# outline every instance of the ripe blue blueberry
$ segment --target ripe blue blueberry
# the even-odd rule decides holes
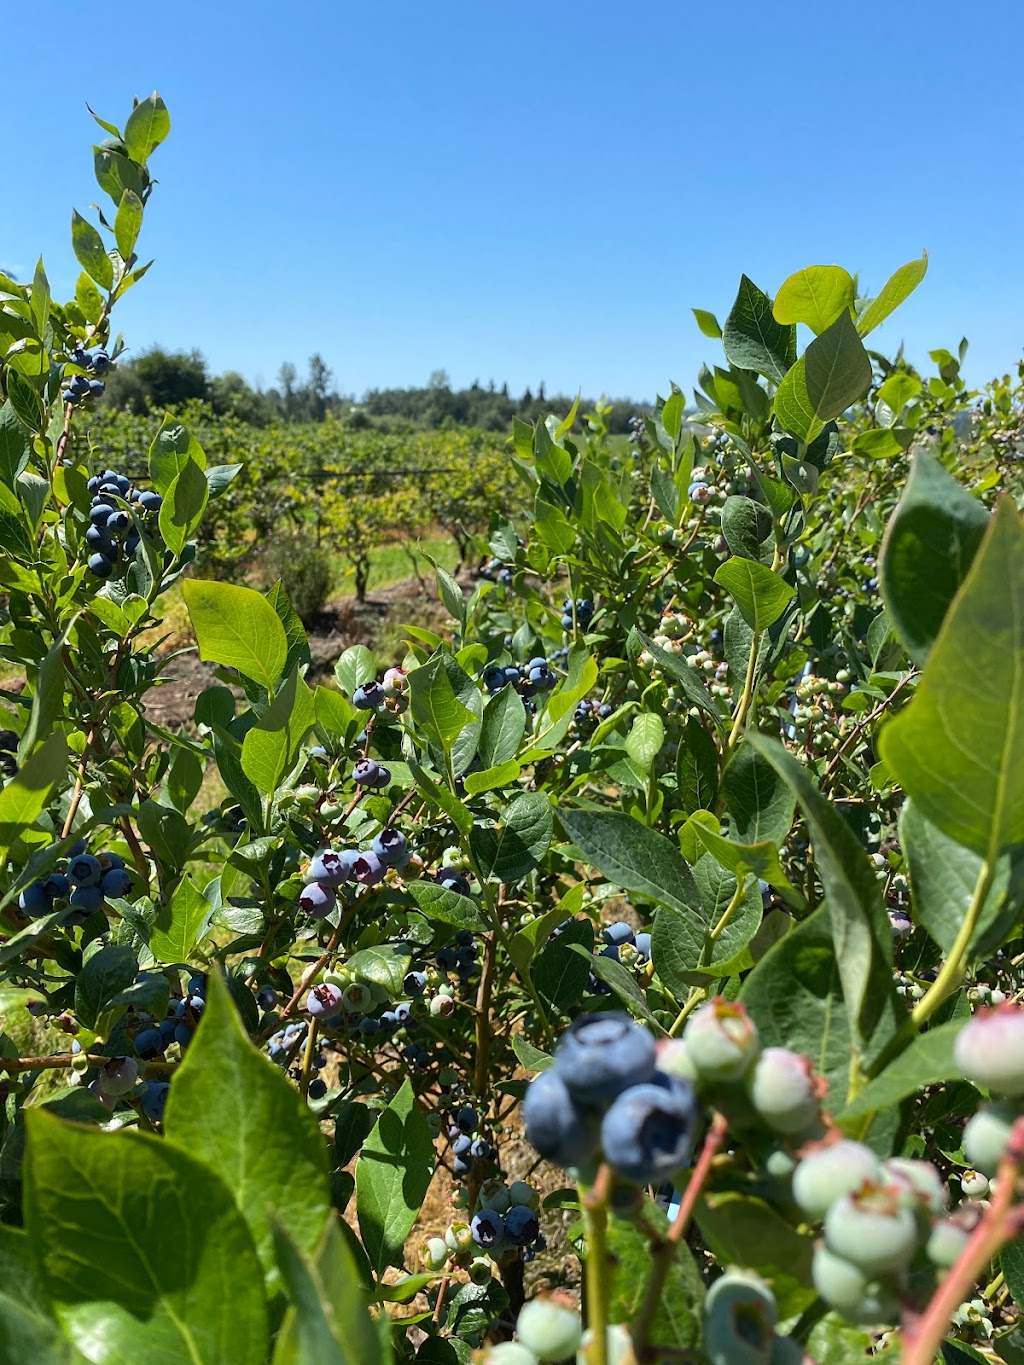
[[[500,665],[490,664],[483,671],[482,680],[485,687],[491,694],[498,691],[506,684],[505,671]]]
[[[472,1139],[469,1135],[460,1133],[453,1141],[452,1146],[453,1152],[457,1155],[464,1156],[468,1154],[472,1145]]]
[[[174,1041],[183,1049],[187,1047],[191,1041],[194,1031],[191,1026],[184,1022],[181,1022],[176,1025],[174,1036]]]
[[[494,1159],[495,1151],[491,1144],[486,1140],[482,1138],[477,1138],[471,1142],[470,1153],[475,1160],[490,1161]]]
[[[143,510],[149,512],[159,512],[163,501],[162,495],[157,492],[151,490],[140,493],[138,497],[138,503]]]
[[[472,1218],[471,1226],[473,1240],[480,1246],[487,1248],[492,1248],[496,1246],[504,1239],[504,1221],[501,1215],[490,1209],[483,1209]]]
[[[317,882],[327,888],[337,888],[351,879],[352,867],[358,856],[358,851],[352,850],[337,851],[333,850],[323,850],[312,859],[306,874],[309,882]]]
[[[596,1151],[598,1136],[596,1124],[590,1115],[578,1107],[557,1070],[552,1069],[539,1074],[527,1087],[522,1104],[522,1115],[527,1139],[540,1155],[563,1166],[580,1166],[589,1161]]]
[[[504,1231],[509,1240],[519,1246],[526,1246],[534,1242],[540,1231],[539,1221],[535,1212],[526,1205],[515,1205],[504,1216]]]
[[[667,1179],[686,1164],[691,1151],[697,1114],[692,1088],[687,1082],[676,1077],[659,1075],[657,1081],[632,1085],[620,1093],[606,1113],[601,1126],[601,1142],[606,1160],[622,1178],[636,1184],[657,1183]]]
[[[95,576],[101,578],[105,578],[109,577],[113,567],[112,561],[106,556],[101,553],[97,552],[88,557],[87,566],[90,572]]]
[[[374,759],[364,758],[356,762],[353,768],[353,779],[357,785],[373,788],[379,788],[387,785],[390,780],[390,772],[384,765],[378,764]]]
[[[52,908],[51,898],[47,892],[45,882],[35,882],[26,887],[19,896],[19,908],[25,913],[31,916],[38,916],[49,913]]]
[[[408,1023],[412,1015],[412,1005],[407,1002],[401,1002],[395,1006],[394,1013],[396,1026],[400,1027]]]
[[[150,1060],[157,1057],[164,1051],[165,1043],[160,1028],[148,1027],[139,1032],[134,1039],[134,1047],[137,1056],[145,1060]]]
[[[101,880],[102,869],[98,859],[89,854],[81,854],[70,861],[68,868],[68,875],[71,881],[79,886],[96,884]]]
[[[308,1099],[318,1100],[324,1097],[327,1093],[327,1084],[320,1078],[314,1078],[309,1083],[307,1090]]]
[[[148,1120],[153,1123],[158,1123],[162,1121],[170,1088],[169,1083],[157,1081],[146,1081],[141,1088],[140,1093],[143,1113]]]
[[[352,703],[357,709],[366,710],[374,710],[383,704],[385,697],[382,685],[375,679],[355,688],[352,695]]]
[[[409,972],[405,977],[403,983],[403,988],[406,994],[414,997],[418,997],[422,995],[426,987],[427,979],[426,975],[422,972],[413,970]]]
[[[455,1117],[455,1122],[461,1133],[466,1134],[473,1134],[479,1126],[479,1114],[472,1106],[462,1106]]]
[[[376,1034],[380,1031],[380,1024],[378,1020],[371,1016],[365,1016],[359,1020],[357,1027],[360,1034],[366,1037],[370,1037]]]
[[[91,354],[90,361],[91,367],[96,374],[103,374],[108,370],[110,363],[110,357],[106,351],[100,349]]]
[[[124,898],[132,888],[133,883],[131,875],[123,868],[112,868],[103,877],[101,884],[102,893],[105,897]]]
[[[305,886],[300,893],[298,901],[300,909],[315,919],[321,919],[330,913],[336,902],[335,892],[332,888],[321,883],[314,881]]]
[[[131,525],[131,519],[129,513],[123,509],[119,509],[112,512],[107,520],[105,529],[112,534],[119,535],[128,531]]]
[[[577,1102],[586,1105],[607,1104],[628,1087],[654,1079],[656,1050],[653,1036],[622,1011],[603,1012],[580,1015],[560,1038],[555,1051],[555,1068]]]
[[[408,859],[408,842],[405,835],[401,831],[391,828],[386,828],[376,835],[371,845],[372,851],[383,865],[399,867]]]
[[[648,932],[642,932],[635,935],[634,946],[638,955],[642,961],[649,961],[651,956],[652,944],[651,934]]]
[[[101,529],[105,527],[109,518],[115,509],[111,504],[105,501],[98,501],[94,500],[89,512],[89,520],[93,528]]]
[[[112,559],[115,553],[114,544],[105,528],[94,524],[87,530],[85,539],[91,550],[103,554]]]
[[[103,381],[99,380],[91,380],[88,385],[90,397],[97,398],[101,396],[105,391],[105,385]]]
[[[71,885],[69,878],[63,873],[55,872],[50,874],[42,885],[47,895],[52,899],[62,899],[70,895]]]
[[[437,873],[437,881],[444,888],[465,896],[470,895],[470,888],[468,880],[459,872],[455,869],[443,868]]]
[[[602,938],[606,944],[620,947],[625,944],[635,942],[635,936],[632,927],[626,922],[620,921],[605,926],[602,931]]]
[[[368,851],[358,856],[352,866],[352,875],[355,881],[364,886],[373,886],[380,882],[386,873],[386,868],[375,853]]]
[[[70,904],[77,909],[85,914],[90,914],[100,909],[103,903],[103,892],[99,886],[89,885],[83,885],[76,888],[70,896]]]

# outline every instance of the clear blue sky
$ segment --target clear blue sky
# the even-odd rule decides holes
[[[719,360],[719,345],[700,336],[689,310],[695,304],[725,316],[743,270],[769,292],[803,264],[840,262],[875,290],[893,268],[928,248],[931,270],[917,294],[875,337],[887,349],[904,340],[913,359],[969,336],[968,378],[977,384],[1024,354],[1021,178],[1024,24],[1019,0],[993,0],[971,9],[936,0],[861,6],[819,0],[696,5],[678,0],[440,0],[296,0],[291,4],[213,0],[125,5],[38,0],[5,9],[3,176],[0,194],[0,262],[27,272],[42,249],[55,292],[70,293],[77,272],[69,244],[70,211],[96,200],[89,144],[100,136],[84,105],[121,124],[134,94],[162,93],[174,125],[151,165],[159,180],[139,248],[156,266],[118,311],[129,344],[203,349],[214,371],[235,368],[269,386],[284,358],[300,366],[319,349],[343,391],[418,383],[443,366],[457,385],[507,379],[511,386],[650,397],[674,379],[689,390],[702,360]]]

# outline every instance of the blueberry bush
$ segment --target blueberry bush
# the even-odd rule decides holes
[[[30,284],[0,277],[0,652],[7,666],[0,814],[0,1361],[451,1363],[853,1362],[871,1353],[905,1361],[1021,1360],[1024,1289],[1024,942],[1024,531],[1020,520],[1021,374],[968,392],[957,353],[933,351],[934,375],[869,349],[871,333],[925,278],[926,259],[905,264],[869,299],[838,265],[800,269],[769,297],[744,276],[726,320],[695,310],[720,363],[702,369],[692,408],[676,385],[624,443],[598,409],[516,424],[502,465],[475,484],[471,441],[447,492],[476,503],[462,523],[489,551],[472,584],[437,569],[446,630],[408,626],[400,659],[349,647],[329,683],[309,683],[307,635],[281,583],[263,592],[224,573],[203,530],[248,477],[207,450],[179,414],[136,423],[129,450],[90,411],[123,351],[111,311],[146,270],[136,253],[169,114],[154,94],[94,149],[102,210],[71,222],[80,275],[73,300],[56,302],[41,261]],[[159,724],[151,705],[172,669],[157,604],[179,583],[200,657],[218,669],[178,733]],[[358,532],[365,502],[350,491],[343,512]]]

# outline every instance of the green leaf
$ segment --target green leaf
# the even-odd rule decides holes
[[[209,496],[209,487],[204,471],[196,461],[190,457],[186,461],[167,489],[159,513],[159,532],[168,546],[176,554],[180,554],[186,543],[192,536],[202,520]]]
[[[595,686],[598,675],[598,667],[596,661],[583,645],[574,645],[570,651],[565,679],[549,697],[543,718],[543,727],[536,741],[537,749],[552,750],[559,744],[570,726],[576,705]]]
[[[105,249],[98,230],[75,210],[72,219],[72,243],[74,252],[78,261],[91,278],[103,289],[110,290],[114,282],[113,265]]]
[[[170,118],[162,98],[155,92],[135,105],[126,123],[122,139],[132,160],[138,164],[144,166],[153,150],[166,138],[170,130]]]
[[[914,921],[926,930],[945,954],[951,951],[967,915],[981,871],[983,858],[950,838],[923,816],[912,800],[903,804],[899,819],[900,844],[909,870]],[[1004,916],[1017,914],[1014,904],[1005,905],[1009,873],[1009,858],[1001,858],[997,867],[993,885],[982,908],[969,948],[972,956],[999,948],[1005,929]]]
[[[467,616],[467,605],[465,597],[455,578],[431,557],[425,556],[435,569],[435,578],[439,596],[449,614],[459,623],[461,630],[465,632]]]
[[[19,1228],[0,1224],[0,1360],[20,1365],[78,1365],[86,1359],[61,1335],[57,1322],[46,1303],[33,1266],[33,1249],[25,1232]]]
[[[137,241],[143,218],[143,205],[138,195],[130,189],[125,189],[120,201],[114,223],[114,233],[119,253],[126,262],[130,261]]]
[[[444,654],[439,651],[425,664],[409,672],[410,711],[414,724],[435,741],[446,755],[450,754],[456,741],[465,729],[477,722],[477,717],[456,695]]]
[[[17,478],[27,466],[29,458],[29,447],[25,429],[19,420],[10,401],[5,401],[0,408],[0,481],[9,488],[13,489]]]
[[[723,349],[731,365],[761,374],[778,385],[793,364],[796,356],[796,327],[780,324],[773,315],[771,299],[743,274],[736,300],[723,328]]]
[[[314,707],[317,725],[331,734],[341,737],[345,736],[356,717],[360,714],[339,691],[318,684],[314,693]]]
[[[156,857],[171,869],[177,868],[185,859],[191,839],[191,830],[186,819],[176,809],[153,800],[145,800],[138,809],[137,822],[141,835]]]
[[[823,906],[795,927],[767,952],[744,982],[741,997],[758,1028],[764,1046],[781,1046],[805,1053],[829,1084],[830,1109],[842,1109],[849,1090],[854,1040],[842,994],[839,965],[831,933],[828,908]]]
[[[20,768],[17,773],[0,792],[0,860],[4,859],[25,831],[31,828],[48,803],[55,788],[64,778],[67,768],[67,744],[63,733],[59,731],[52,734]]]
[[[460,927],[483,932],[491,927],[486,915],[475,900],[443,887],[432,881],[421,879],[408,882],[407,890],[426,918]]]
[[[392,1101],[382,1113],[361,1151],[355,1170],[357,1215],[363,1244],[372,1267],[379,1277],[388,1265],[399,1264],[405,1241],[414,1226],[435,1169],[435,1153],[429,1127],[417,1103],[410,1080],[406,1079]]]
[[[794,594],[794,589],[767,566],[744,557],[734,555],[718,567],[713,580],[729,592],[747,624],[756,632],[763,632],[779,618]]]
[[[704,309],[694,308],[691,309],[701,333],[711,339],[720,339],[722,335],[722,330],[714,314]]]
[[[892,411],[894,418],[899,416],[903,409],[922,389],[922,382],[917,375],[898,370],[889,376],[878,389],[878,399]]]
[[[87,958],[75,981],[75,1012],[81,1025],[87,1029],[95,1029],[100,1016],[118,994],[128,989],[133,983],[138,970],[138,963],[132,947],[124,945],[110,945],[100,949]]]
[[[741,844],[751,844],[767,840],[778,846],[782,843],[791,826],[796,803],[794,791],[772,764],[755,748],[742,742],[722,774],[722,791],[730,818],[732,837]]]
[[[701,964],[701,970],[732,962],[741,954],[760,927],[763,917],[763,904],[758,880],[755,875],[724,869],[713,855],[704,855],[693,867],[694,878],[705,909],[708,925],[715,927],[729,907],[738,888],[740,874],[744,880],[744,890],[737,906],[715,940],[710,956],[705,964]]]
[[[167,1105],[164,1127],[167,1142],[201,1161],[224,1180],[250,1230],[271,1292],[280,1287],[271,1226],[271,1214],[287,1225],[290,1236],[301,1252],[312,1253],[319,1241],[330,1206],[326,1146],[316,1119],[282,1071],[253,1046],[243,1029],[224,982],[215,971],[208,978],[207,1004],[195,1035],[176,1074]]]
[[[346,964],[353,978],[382,987],[394,997],[402,994],[402,983],[410,968],[412,950],[410,944],[396,943],[388,943],[361,950],[351,955]]]
[[[891,930],[871,866],[851,827],[814,787],[802,766],[781,744],[762,735],[748,732],[746,743],[753,745],[792,788],[803,810],[812,841],[819,874],[825,890],[831,928],[847,1011],[861,1051],[865,1053],[890,1008],[892,947]],[[884,994],[875,985],[879,977],[889,978],[890,990]]]
[[[516,760],[511,759],[503,763],[468,774],[464,780],[464,787],[468,797],[487,791],[507,786],[517,781],[521,773],[521,766]]]
[[[624,813],[588,807],[558,810],[558,818],[568,837],[580,851],[585,861],[596,867],[612,882],[638,894],[706,923],[706,918],[691,871],[669,839]]]
[[[511,799],[505,808],[500,824],[496,827],[475,824],[469,834],[470,848],[482,878],[508,884],[518,882],[537,866],[550,845],[553,829],[551,805],[546,794],[519,792]]]
[[[156,490],[166,495],[174,480],[191,459],[204,471],[207,463],[205,453],[200,445],[182,423],[170,417],[166,417],[157,436],[152,443],[149,454],[149,468],[151,480]]]
[[[642,1019],[661,1031],[634,975],[617,960],[597,954],[584,944],[576,943],[569,945],[572,950],[583,958],[594,975],[604,982],[633,1015]]]
[[[837,418],[866,393],[871,383],[871,362],[849,313],[845,312],[811,343],[780,385],[775,397],[775,415],[779,422],[806,444],[810,443],[830,419]]]
[[[649,773],[664,743],[665,737],[665,726],[660,716],[652,712],[643,712],[635,717],[625,741],[625,750],[640,773]]]
[[[919,664],[924,662],[954,598],[961,587],[991,520],[983,505],[923,449],[915,454],[907,484],[887,527],[881,554],[881,588],[887,611],[909,655]]]
[[[1010,498],[1001,499],[979,550],[935,640],[912,702],[883,726],[879,739],[880,757],[923,815],[957,842],[993,861],[1004,848],[1024,840],[1024,528]]]
[[[586,989],[591,967],[590,955],[594,946],[594,930],[590,921],[574,919],[557,938],[544,946],[532,964],[531,973],[534,985],[541,999],[554,1010],[560,1012],[580,1001]],[[582,958],[573,948],[573,944],[582,944],[586,950]]]
[[[486,768],[494,767],[514,758],[518,752],[526,729],[526,714],[522,699],[511,686],[506,686],[491,697],[485,705],[477,751],[480,764]]]
[[[722,531],[731,553],[763,564],[770,563],[773,556],[772,535],[773,526],[772,517],[768,508],[746,496],[730,495],[722,507]]]
[[[962,1073],[953,1058],[954,1041],[965,1022],[961,1018],[929,1029],[913,1040],[908,1047],[859,1093],[856,1097],[838,1116],[842,1123],[879,1111],[893,1108],[909,1095],[915,1094],[924,1087],[960,1077]]]
[[[340,688],[350,698],[357,688],[376,677],[376,666],[372,653],[365,645],[355,645],[345,649],[335,666],[335,676]]]
[[[54,724],[63,716],[65,674],[64,659],[67,637],[66,633],[58,637],[48,651],[39,665],[34,682],[29,720],[18,746],[19,757],[22,761],[44,740],[51,734]]]
[[[361,1284],[357,1265],[346,1241],[333,1218],[327,1222],[319,1245],[311,1258],[305,1255],[286,1219],[274,1217],[273,1232],[278,1262],[291,1305],[284,1319],[271,1365],[385,1365],[391,1358],[368,1310],[368,1301]]]
[[[682,729],[677,750],[677,787],[683,810],[688,814],[698,809],[713,810],[718,794],[718,751],[712,739],[696,717],[688,716]]]
[[[926,274],[929,258],[926,251],[921,259],[912,261],[900,267],[888,280],[878,295],[861,314],[858,320],[857,329],[861,336],[865,336],[894,311],[917,287]]]
[[[817,335],[826,330],[843,312],[852,310],[855,299],[855,284],[849,273],[841,267],[833,266],[810,266],[791,275],[779,289],[774,302],[773,313],[778,322],[788,324],[804,323]]]
[[[704,1293],[702,1278],[688,1247],[682,1243],[672,1255],[664,1285],[649,1325],[649,1337],[677,1359],[692,1359],[697,1355],[701,1337],[701,1315]],[[651,1240],[632,1219],[611,1218],[608,1231],[609,1250],[616,1266],[608,1308],[610,1322],[635,1323],[640,1310],[651,1266]],[[668,1227],[665,1217],[651,1200],[644,1200],[643,1223],[662,1237]]]
[[[627,639],[627,651],[631,660],[635,658],[643,648],[651,654],[660,670],[679,683],[689,702],[707,713],[720,727],[723,722],[720,714],[704,683],[689,663],[667,650],[660,647],[648,636],[633,627]]]
[[[798,1234],[783,1217],[767,1203],[748,1194],[728,1191],[705,1195],[699,1200],[695,1216],[703,1238],[721,1264],[738,1264],[769,1277],[780,1315],[785,1318],[794,1317],[815,1302],[816,1292],[811,1283],[811,1262],[814,1243],[813,1237]]]
[[[143,1360],[149,1365],[223,1365],[266,1365],[269,1340],[267,1312],[259,1263],[250,1233],[221,1177],[192,1156],[155,1137],[128,1130],[110,1134],[55,1118],[35,1107],[25,1115],[28,1135],[25,1199],[26,1230],[33,1242],[42,1285],[68,1335],[91,1359],[118,1364]]]
[[[246,734],[242,743],[241,762],[243,771],[257,789],[271,796],[276,792],[281,778],[295,763],[303,742],[315,722],[316,714],[313,696],[296,668],[264,714]]]
[[[253,589],[227,583],[192,579],[183,582],[182,589],[202,660],[235,668],[246,677],[272,691],[280,675],[287,656],[287,637],[280,619],[267,599]]]
[[[51,293],[41,255],[35,269],[31,291],[30,302],[36,333],[40,340],[45,340],[50,311]]]
[[[211,908],[205,897],[194,885],[188,877],[183,877],[174,890],[166,907],[159,913],[149,940],[149,947],[158,961],[170,963],[187,961],[202,935],[204,922],[208,922]]]

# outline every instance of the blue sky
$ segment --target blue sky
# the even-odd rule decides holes
[[[89,144],[101,137],[84,105],[120,124],[134,95],[159,89],[171,110],[172,134],[150,163],[159,179],[139,247],[157,265],[118,310],[130,346],[201,347],[215,371],[233,367],[268,386],[282,361],[323,353],[343,391],[421,382],[442,366],[457,385],[507,379],[511,386],[650,397],[674,380],[690,390],[701,362],[720,359],[719,346],[697,332],[691,304],[726,315],[743,270],[770,292],[803,264],[840,262],[873,291],[896,266],[928,249],[931,269],[918,292],[874,337],[881,348],[905,343],[913,360],[968,335],[971,383],[1008,369],[1024,351],[1024,275],[1021,270],[1022,8],[996,0],[969,12],[944,0],[852,7],[818,0],[694,5],[676,0],[443,0],[439,3],[198,0],[122,7],[39,0],[5,10],[3,190],[0,194],[0,263],[29,270],[42,249],[55,292],[70,294],[77,271],[69,245],[70,211],[96,200]]]

